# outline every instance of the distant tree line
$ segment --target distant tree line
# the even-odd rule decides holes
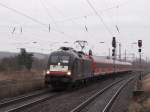
[[[150,62],[147,61],[143,59],[141,59],[141,65],[138,57],[136,60],[132,61],[133,67],[135,68],[146,69],[150,70]]]
[[[30,53],[26,52],[26,51],[23,47],[20,51],[20,53],[16,56],[12,57],[4,58],[0,60],[0,71],[15,71],[28,70],[30,71],[32,69],[44,69],[46,67],[47,59],[41,59],[41,60],[34,57],[33,58],[33,53]]]

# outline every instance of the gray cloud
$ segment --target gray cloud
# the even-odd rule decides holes
[[[50,43],[58,41],[56,42],[70,41],[72,42],[78,39],[85,40],[89,41],[91,47],[95,44],[94,48],[98,55],[107,54],[108,48],[111,48],[111,41],[112,37],[107,31],[99,19],[94,13],[85,0],[12,0],[14,1],[6,0],[1,0],[1,4],[2,3],[23,13],[36,19],[46,25],[46,26],[41,25],[23,16],[16,13],[5,8],[0,6],[0,40],[1,45],[0,50],[4,50],[15,51],[19,47],[25,47],[32,51],[39,51],[40,48],[50,49]],[[149,11],[150,1],[146,0],[102,0],[90,0],[93,5],[100,14],[106,24],[113,33],[122,44],[122,52],[126,48],[130,54],[133,52],[137,54],[137,47],[131,48],[131,43],[136,41],[141,38],[144,42],[144,56],[150,56],[149,48],[150,38],[149,40],[150,32],[149,33],[150,25],[150,15]],[[39,42],[39,45],[25,44],[17,45],[12,44],[14,43],[26,43],[24,42],[32,43],[33,40]],[[103,46],[96,43],[100,41],[106,41]],[[15,32],[12,36],[11,32],[14,26],[16,28]],[[120,31],[119,35],[114,25],[117,25]],[[51,32],[48,31],[48,27],[49,23],[51,26]],[[20,27],[24,28],[22,34],[20,32]],[[87,26],[88,32],[85,31],[85,25]],[[62,45],[61,43],[55,47]],[[119,6],[118,9],[114,7]],[[34,46],[34,48],[31,47]]]

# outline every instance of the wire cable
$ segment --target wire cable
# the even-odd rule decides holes
[[[111,36],[113,36],[112,32],[111,31],[107,25],[105,23],[103,19],[94,7],[89,0],[86,0],[88,4],[94,12],[99,18],[100,20],[103,24],[106,29]]]
[[[49,4],[47,0],[44,0],[45,4],[47,4],[47,6],[50,6],[54,8],[56,12],[57,11],[59,14],[60,15],[63,17],[66,17],[66,15],[64,15],[62,11],[53,4],[51,3]],[[72,23],[82,27],[84,26],[80,24],[75,21],[75,19],[69,19],[71,20],[67,20],[67,22],[71,21]],[[61,21],[54,20],[56,25],[58,23],[63,23],[65,21],[59,22]],[[43,0],[41,0],[41,1],[42,1]],[[48,7],[47,8],[48,10]]]
[[[41,25],[46,27],[47,29],[48,27],[48,25],[43,23],[40,21],[28,15],[24,14],[24,13],[13,8],[7,6],[1,3],[0,2],[0,6],[1,6],[10,10],[14,12],[27,18]],[[54,30],[52,30],[63,35],[70,37],[71,37],[73,36],[68,35],[63,32],[58,31]]]
[[[27,18],[35,22],[44,26],[46,26],[48,25],[44,24],[38,20],[32,17],[25,14],[20,11],[17,10],[9,7],[1,3],[0,2],[0,6],[1,6],[10,10],[14,12]]]
[[[50,13],[48,9],[44,3],[44,1],[43,0],[39,0],[42,6],[49,17],[53,22],[58,31],[62,32],[55,21],[55,20],[51,14]]]

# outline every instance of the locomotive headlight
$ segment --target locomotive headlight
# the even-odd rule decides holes
[[[71,71],[68,71],[67,74],[69,77],[71,75]]]
[[[47,69],[46,74],[50,74],[50,71],[48,70]]]

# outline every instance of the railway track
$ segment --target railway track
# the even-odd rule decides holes
[[[58,93],[51,92],[47,90],[40,90],[42,91],[37,91],[33,93],[26,95],[24,95],[17,97],[7,100],[0,101],[0,112],[15,112],[30,106],[36,104],[36,103],[40,103],[41,102],[55,97],[58,96]]]
[[[119,88],[116,90],[115,94],[111,95],[111,97],[109,101],[108,101],[104,107],[101,108],[103,108],[102,111],[99,112],[109,112],[109,111],[111,108],[114,102],[123,88],[131,81],[136,77],[132,77],[128,79],[122,79],[113,83],[109,85],[103,89],[99,91],[93,95],[85,101],[80,104],[70,111],[71,112],[82,112],[83,109],[83,111],[87,110],[86,111],[89,109],[86,109],[89,104],[91,104],[94,100],[95,102],[96,98],[100,96],[105,94],[105,92],[106,92],[113,87],[119,84],[120,84]],[[123,80],[123,84],[122,82]]]

